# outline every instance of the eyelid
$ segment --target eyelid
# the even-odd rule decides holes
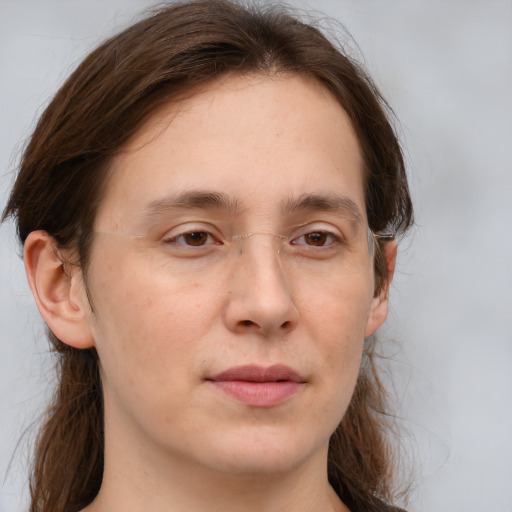
[[[193,232],[198,232],[202,231],[210,233],[216,236],[221,236],[219,233],[219,229],[214,225],[206,221],[190,221],[186,222],[182,222],[178,224],[171,228],[167,229],[161,237],[162,238],[174,238],[179,235],[188,233]]]
[[[299,236],[294,238],[290,243],[293,245],[303,245],[307,247],[318,248],[327,247],[331,246],[336,243],[341,243],[343,240],[331,232],[326,231],[322,230],[313,230],[315,231],[310,231]],[[300,243],[297,241],[313,233],[319,233],[323,234],[332,239],[331,241],[322,246],[322,245],[315,246],[314,244]]]
[[[246,237],[249,234],[239,234],[226,237],[218,227],[206,221],[188,221],[180,224],[168,230],[160,238],[160,242],[167,245],[174,243],[177,248],[184,249],[192,248],[195,250],[202,248],[204,250],[213,245],[224,245],[238,239]],[[345,243],[346,239],[340,228],[330,223],[323,221],[314,221],[298,225],[293,228],[289,236],[285,235],[275,235],[288,240],[289,244],[297,249],[317,250],[331,248],[336,245]],[[210,241],[202,245],[195,246],[176,241],[180,237],[195,232],[203,232],[208,234],[212,238],[214,242]],[[316,232],[323,233],[331,239],[325,246],[317,246],[296,242],[301,238],[307,235]]]
[[[334,238],[339,241],[344,241],[346,238],[342,231],[337,227],[329,223],[323,222],[310,222],[305,224],[301,225],[294,230],[290,239],[292,241],[296,239],[306,235],[310,233],[319,232],[325,233],[332,236]]]
[[[219,230],[209,223],[201,222],[190,222],[181,224],[165,232],[160,238],[160,242],[164,244],[169,244],[182,236],[192,233],[198,233],[202,232],[206,233],[216,241],[222,244],[223,242],[223,237]],[[177,245],[184,247],[188,247],[187,244],[176,242]],[[201,246],[196,246],[195,249],[202,247],[206,247],[212,244],[208,244]]]

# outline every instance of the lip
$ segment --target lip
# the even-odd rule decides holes
[[[247,405],[255,407],[271,407],[279,405],[300,391],[306,385],[306,380],[296,371],[285,365],[276,365],[265,367],[254,365],[245,365],[231,368],[206,379],[213,387]]]

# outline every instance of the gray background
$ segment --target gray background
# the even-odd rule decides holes
[[[409,511],[512,512],[512,342],[512,2],[508,0],[328,0],[308,3],[310,7],[343,21],[359,45],[368,67],[400,118],[399,130],[406,147],[412,190],[416,204],[417,226],[401,246],[397,276],[392,291],[392,312],[381,336],[390,359],[386,364],[388,386],[396,392],[396,409],[404,443],[403,472],[414,475],[415,486]],[[0,204],[3,209],[17,155],[37,116],[70,71],[97,42],[134,20],[138,12],[153,3],[138,0],[0,0]],[[11,222],[0,227],[0,512],[22,512],[24,505],[31,425],[45,402],[52,376],[43,327],[27,288]],[[294,1],[290,4],[307,8],[306,2]]]

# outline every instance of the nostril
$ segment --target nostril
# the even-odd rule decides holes
[[[271,324],[267,325],[263,323],[261,324],[252,320],[241,320],[237,322],[237,326],[243,330],[243,332],[258,331],[265,335],[274,330]],[[287,320],[279,325],[279,330],[287,332],[293,329],[294,324],[293,320]]]

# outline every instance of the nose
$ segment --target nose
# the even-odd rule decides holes
[[[298,324],[299,314],[294,301],[291,287],[293,283],[289,280],[284,270],[278,253],[271,239],[265,240],[247,240],[244,244],[243,250],[237,255],[237,261],[233,264],[230,280],[228,303],[225,310],[225,323],[228,329],[239,334],[253,332],[266,337],[281,336],[293,330]]]

